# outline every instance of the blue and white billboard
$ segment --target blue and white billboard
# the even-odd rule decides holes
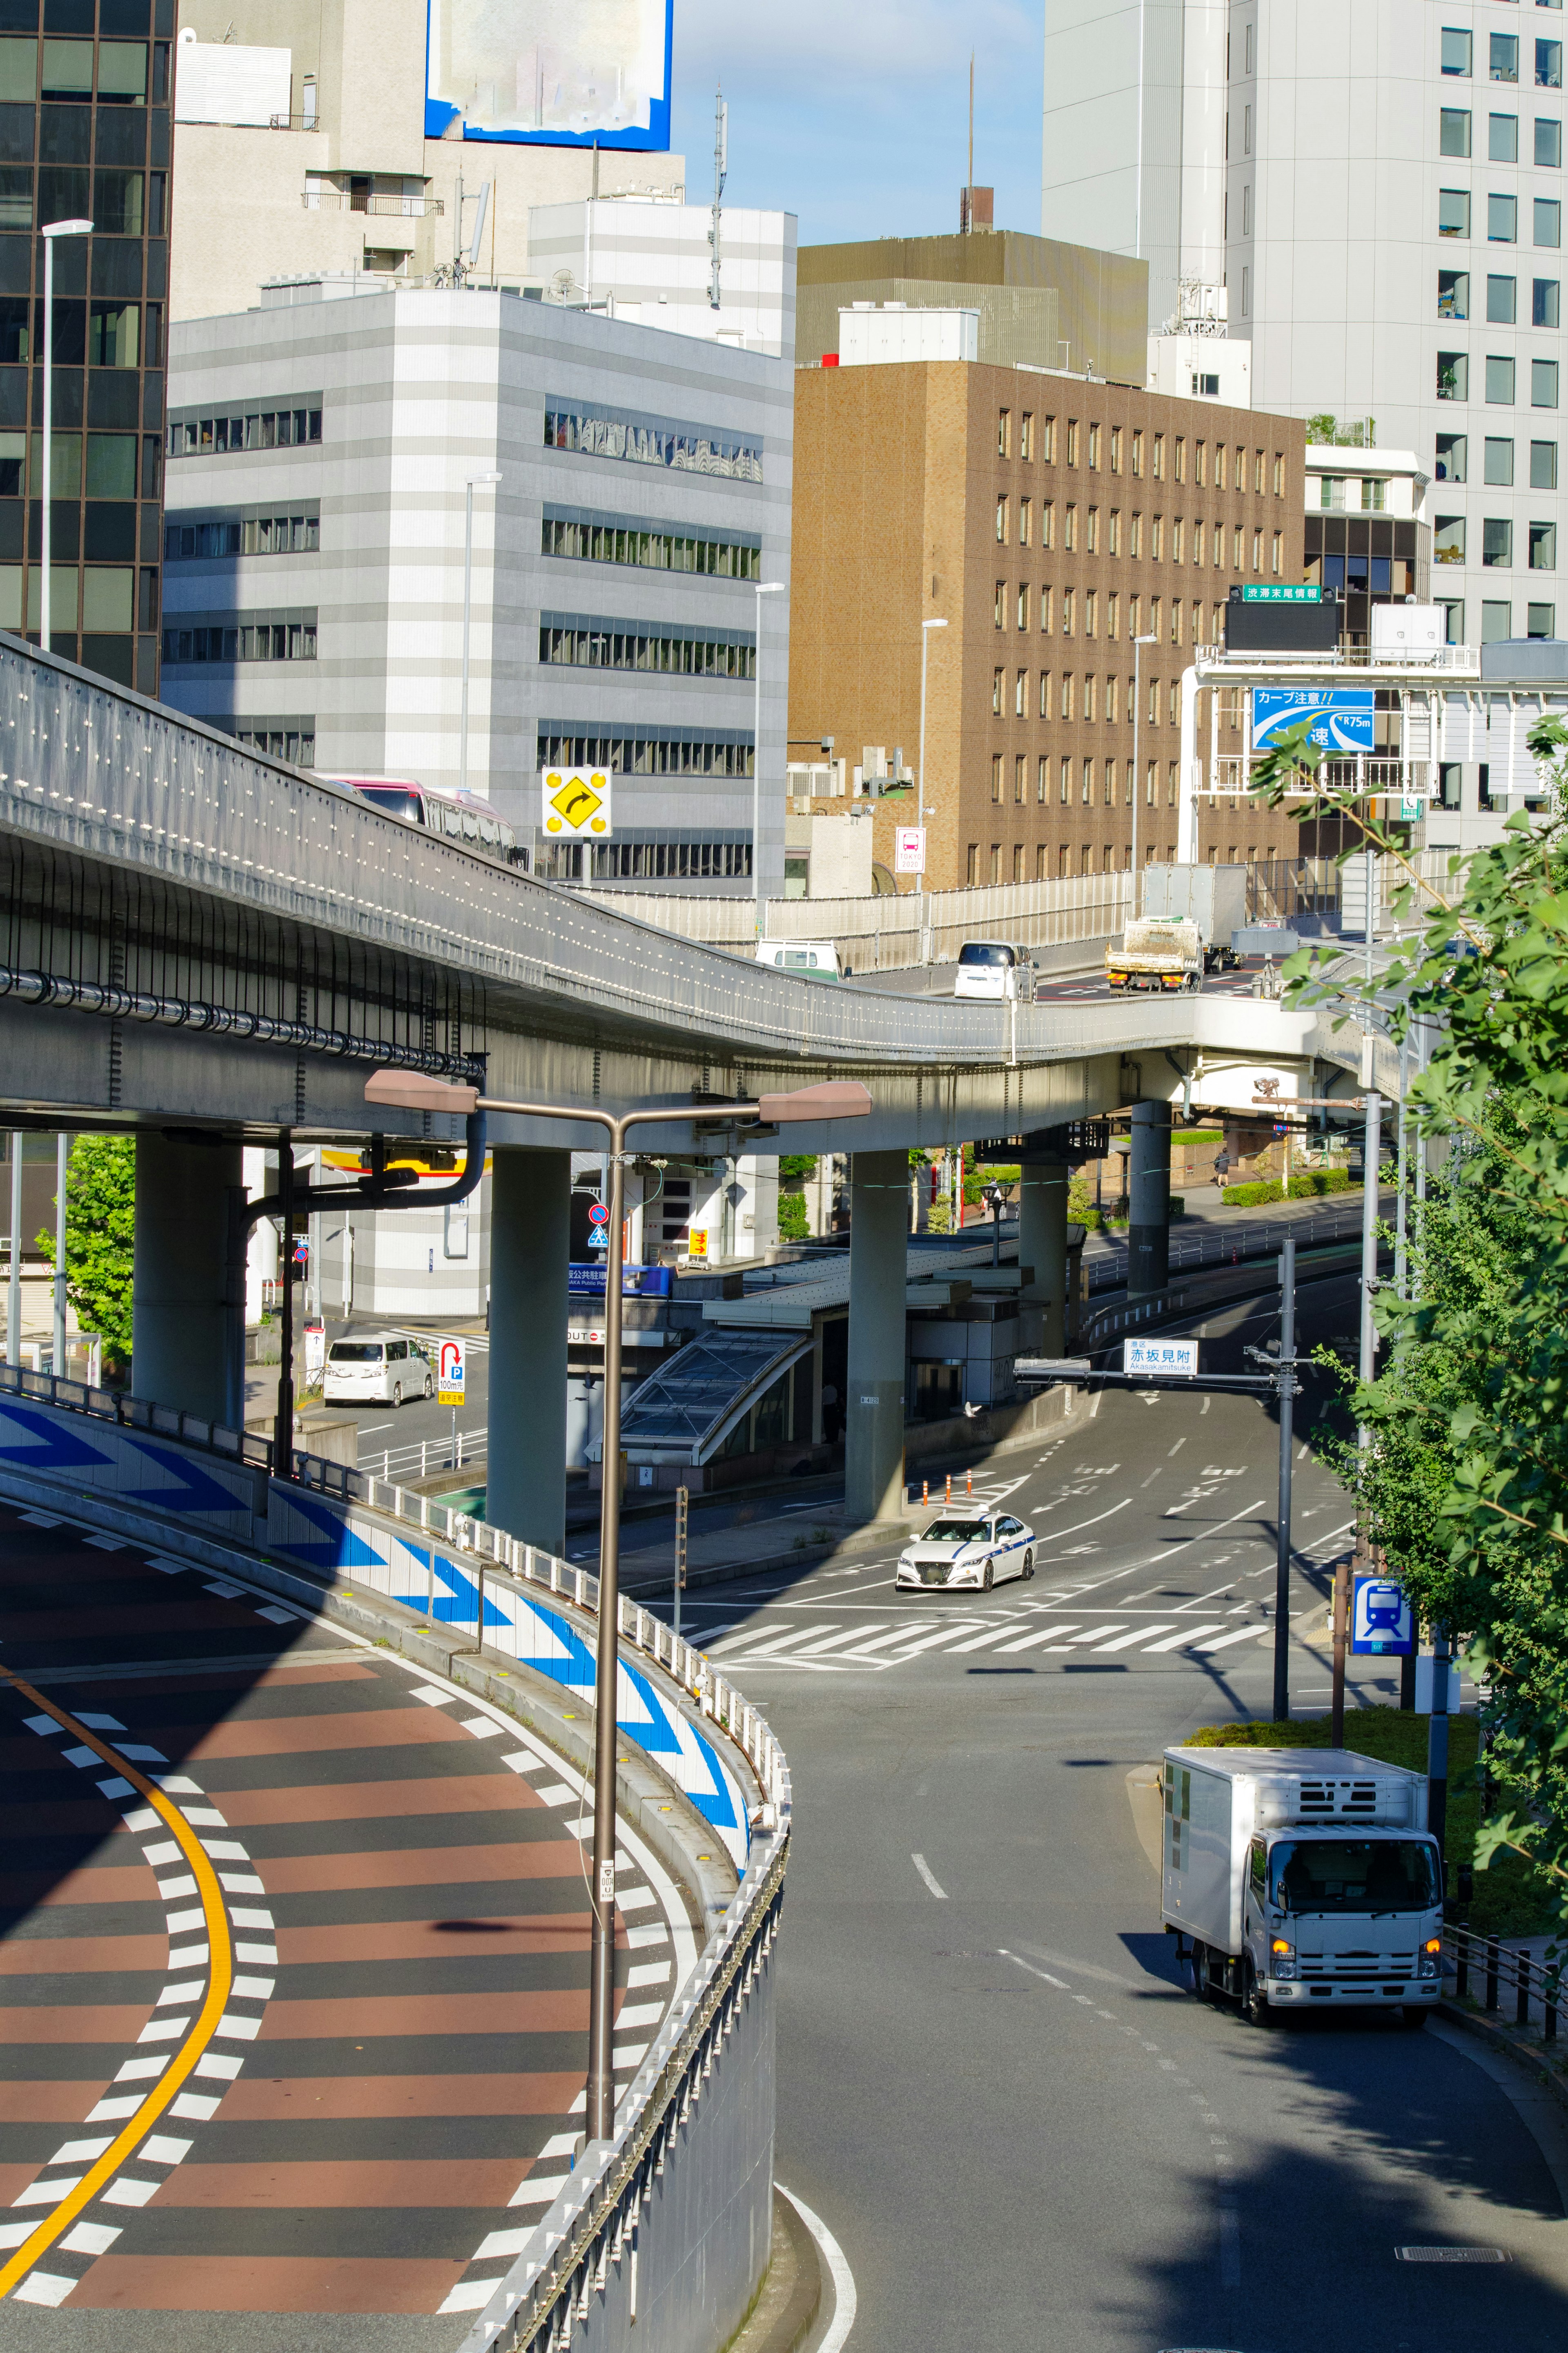
[[[669,150],[673,0],[428,0],[426,134],[432,139],[451,135],[458,125],[464,140]]]
[[[1330,750],[1346,753],[1372,753],[1374,749],[1374,691],[1371,689],[1255,688],[1252,691],[1252,738],[1254,749],[1268,749],[1290,730],[1310,722],[1312,743]]]

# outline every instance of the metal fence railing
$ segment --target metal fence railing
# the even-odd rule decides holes
[[[1445,1924],[1443,1934],[1444,1977],[1454,1980],[1456,1998],[1479,2000],[1488,2013],[1507,2013],[1516,2027],[1528,2031],[1538,2016],[1542,2039],[1549,2043],[1557,2040],[1562,1967],[1523,1950],[1508,1948],[1498,1936],[1482,1936],[1456,1925]]]
[[[455,1443],[451,1433],[379,1451],[361,1449],[357,1469],[385,1481],[396,1476],[424,1479],[446,1470],[459,1470],[482,1463],[488,1453],[488,1431],[483,1429],[457,1432]]]

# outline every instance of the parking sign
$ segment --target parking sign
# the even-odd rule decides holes
[[[1413,1650],[1413,1616],[1408,1600],[1397,1581],[1369,1574],[1352,1577],[1352,1653],[1403,1657]]]
[[[437,1402],[456,1406],[464,1404],[466,1394],[465,1343],[459,1338],[444,1338],[439,1344]]]

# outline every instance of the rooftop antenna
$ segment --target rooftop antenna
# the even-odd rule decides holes
[[[972,47],[969,79],[968,166],[966,183],[965,213],[964,224],[965,233],[969,233],[973,227],[973,148],[974,91],[974,69],[975,53]]]
[[[711,309],[717,311],[721,306],[720,285],[720,238],[721,197],[727,176],[727,103],[722,100],[721,84],[716,94],[714,166],[714,189],[710,233],[711,260],[710,298]]]

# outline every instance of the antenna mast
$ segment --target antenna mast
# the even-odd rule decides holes
[[[727,104],[721,98],[721,84],[716,93],[714,169],[714,190],[710,240],[711,251],[710,301],[712,310],[717,311],[721,308],[720,283],[721,255],[720,245],[721,198],[727,176]]]

